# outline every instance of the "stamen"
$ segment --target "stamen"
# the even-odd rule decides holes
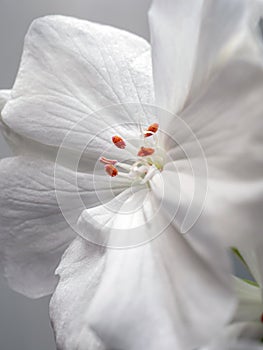
[[[152,154],[156,151],[152,148],[141,147],[140,150],[139,150],[137,155],[140,157],[143,157],[152,155]]]
[[[154,166],[152,166],[144,178],[141,183],[144,184],[148,182],[158,171],[158,169]]]
[[[118,175],[118,170],[111,164],[107,164],[106,163],[105,168],[106,173],[112,177],[114,177]]]
[[[152,124],[148,127],[147,131],[144,135],[144,137],[149,137],[153,135],[157,132],[159,128],[159,124],[158,123],[154,123]]]
[[[110,164],[115,165],[117,162],[117,160],[113,160],[105,158],[106,157],[101,157],[100,160],[101,163],[106,164]]]
[[[126,144],[122,138],[116,135],[117,136],[113,136],[112,138],[112,142],[116,145],[115,146],[121,149],[124,149],[126,146]]]
[[[128,171],[130,171],[131,167],[132,166],[124,163],[118,162],[117,161],[116,166]]]
[[[138,166],[134,165],[136,166],[133,166],[130,172],[130,177],[135,177],[139,176],[140,177],[146,175],[149,169],[150,168],[145,165]]]
[[[109,159],[105,157],[100,157],[100,162],[105,165],[105,171],[109,176],[113,177],[117,176],[126,178],[130,180],[137,181],[142,184],[148,184],[151,179],[157,172],[162,171],[163,167],[164,159],[163,155],[158,146],[158,142],[154,142],[155,148],[141,146],[137,153],[137,160],[133,161],[129,160],[126,162],[120,162],[114,159]],[[159,123],[154,123],[149,126],[147,130],[143,133],[145,138],[155,135],[159,128]],[[126,148],[126,143],[120,136],[116,135],[112,137],[112,141],[116,147],[122,149]],[[144,145],[147,146],[152,144],[152,142],[147,142],[145,139]],[[156,141],[155,136],[151,140]],[[128,143],[128,149],[130,146]],[[135,144],[133,147],[136,148]],[[123,173],[122,168],[124,171]]]

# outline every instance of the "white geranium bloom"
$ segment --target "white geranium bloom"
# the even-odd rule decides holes
[[[51,302],[51,316],[59,349],[165,349],[191,349],[204,343],[231,319],[235,304],[232,294],[227,258],[218,238],[233,246],[255,239],[262,224],[262,120],[263,66],[258,3],[250,0],[215,0],[211,1],[155,0],[150,13],[150,24],[152,35],[152,50],[146,41],[134,35],[113,28],[71,18],[53,16],[35,20],[27,35],[21,64],[13,90],[1,94],[3,129],[17,156],[0,162],[1,240],[1,251],[6,277],[13,288],[31,297],[37,297],[53,292],[56,282],[54,271],[65,249],[70,244],[57,270],[60,280]],[[110,249],[90,243],[91,237],[105,243],[105,237],[111,242],[116,231],[126,234],[132,227],[139,237],[156,239],[132,249]],[[57,203],[61,196],[66,204],[63,213],[70,224],[76,222],[81,213],[79,238],[67,223]],[[87,144],[77,175],[68,161]],[[204,150],[209,172],[207,199],[201,216],[206,181],[203,164],[203,154]],[[93,173],[99,159],[105,164],[107,173],[115,176],[111,181],[101,165],[94,182]],[[79,193],[86,209],[83,213],[75,196],[77,176]],[[158,122],[160,136],[154,135],[144,138],[143,131],[150,132]],[[59,148],[69,156],[54,163]],[[125,152],[132,156],[127,163],[120,162]],[[111,136],[123,137],[114,142],[119,148],[112,143]],[[184,220],[190,207],[190,222]],[[101,205],[98,193],[106,204]],[[120,215],[127,210],[126,218]],[[56,176],[54,189],[54,166]]]

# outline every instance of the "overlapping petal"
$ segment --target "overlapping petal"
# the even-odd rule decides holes
[[[8,140],[8,135],[9,129],[3,122],[1,114],[2,110],[7,102],[10,98],[11,94],[11,90],[4,89],[6,90],[0,90],[0,129],[2,133],[6,140],[7,138]]]
[[[196,139],[203,150],[207,165],[208,175],[206,180],[208,188],[205,201],[201,198],[205,207],[203,214],[203,220],[209,224],[211,232],[223,238],[229,246],[244,246],[253,240],[262,240],[261,230],[262,224],[263,194],[263,172],[262,149],[263,140],[262,135],[263,123],[262,119],[263,69],[262,65],[241,60],[228,64],[211,82],[199,98],[183,111],[181,117],[191,129],[196,138],[189,138],[185,130],[176,128],[176,123],[168,125],[169,134],[177,140],[182,141],[181,147],[172,148],[169,152],[170,157],[181,164],[187,155],[189,162],[197,169],[199,163],[203,165],[203,160],[200,156],[200,150],[196,146]],[[163,173],[165,186],[172,186],[173,178],[167,173]],[[195,180],[197,183],[202,175],[197,173]],[[167,201],[171,192],[167,191]],[[165,169],[169,170],[169,163]]]
[[[104,248],[90,243],[80,238],[76,238],[69,247],[64,255],[59,267],[56,271],[60,278],[60,280],[55,292],[52,297],[50,305],[50,314],[52,323],[55,333],[56,342],[58,349],[69,350],[75,349],[82,350],[103,350],[105,348],[101,342],[90,328],[88,322],[86,312],[93,298],[101,278],[104,266]]]
[[[39,297],[52,292],[57,282],[54,272],[64,251],[75,236],[74,225],[83,209],[101,203],[91,175],[81,173],[77,174],[78,187],[76,187],[76,175],[73,171],[58,165],[56,171],[56,188],[54,184],[54,163],[47,161],[23,157],[1,159],[0,166],[0,198],[1,208],[0,212],[1,224],[1,249],[4,253],[3,261],[6,277],[11,287],[16,290],[31,297]],[[104,197],[109,199],[113,194],[107,189],[103,190],[105,183],[103,174],[100,181],[98,176],[96,185],[101,184],[100,189]],[[63,196],[67,205],[63,208],[65,212],[61,213],[56,197],[58,193]],[[63,214],[70,220],[71,229]],[[82,202],[78,201],[80,195]]]
[[[20,68],[12,93],[12,98],[3,111],[3,118],[6,124],[18,133],[37,141],[48,145],[59,146],[67,133],[71,130],[71,137],[67,144],[67,148],[83,148],[97,135],[96,144],[89,145],[89,151],[94,153],[105,148],[105,143],[110,142],[112,134],[107,135],[107,129],[110,125],[128,122],[137,122],[140,114],[140,121],[148,121],[142,109],[135,115],[129,111],[128,107],[121,105],[125,103],[153,103],[153,95],[150,50],[150,46],[145,40],[127,32],[110,27],[70,18],[59,16],[51,16],[36,20],[32,25],[26,37],[24,50]],[[94,113],[106,106],[120,105],[118,113],[105,110],[99,114]]]
[[[227,285],[227,274],[225,266],[216,271],[212,265],[206,265],[208,254],[202,256],[192,241],[192,244],[169,227],[160,237],[145,245],[128,250],[112,250],[108,252],[103,279],[95,296],[88,313],[91,325],[108,346],[114,348],[137,349],[135,348],[161,349],[181,348],[190,349],[201,344],[214,334],[229,318],[233,308],[233,301]],[[113,292],[109,295],[110,286],[114,286]],[[128,307],[130,312],[122,316]],[[220,263],[224,264],[220,254]],[[191,339],[186,336],[191,333]],[[213,304],[213,313],[210,312]],[[219,259],[216,263],[218,269]],[[114,331],[119,328],[119,332]]]
[[[12,151],[12,154],[17,155],[30,156],[34,156],[38,158],[36,159],[42,158],[51,160],[55,161],[57,153],[57,148],[50,146],[45,145],[39,142],[23,136],[19,134],[13,130],[3,121],[2,116],[0,116],[0,129],[5,139]],[[2,111],[5,105],[11,98],[12,90],[0,90],[0,110]]]
[[[153,197],[150,191],[144,186],[139,186],[136,188],[128,188],[110,201],[98,206],[84,210],[81,215],[78,222],[79,232],[87,240],[98,244],[116,248],[131,247],[144,243],[154,238],[163,231],[168,224],[163,225],[157,220],[160,208],[152,201]],[[152,230],[146,229],[150,225],[152,226]],[[152,224],[154,220],[155,225]]]
[[[88,323],[107,347],[117,349],[167,349],[178,348],[189,349],[200,344],[215,334],[231,317],[235,304],[231,290],[231,284],[226,255],[220,244],[213,238],[198,232],[190,236],[184,236],[178,233],[173,225],[169,225],[165,214],[151,191],[146,198],[145,190],[141,190],[135,193],[135,200],[130,202],[118,196],[112,205],[92,209],[84,212],[80,221],[82,231],[86,233],[88,239],[94,229],[94,236],[103,233],[108,234],[108,244],[112,243],[116,234],[123,237],[123,242],[128,239],[128,247],[133,239],[125,235],[133,229],[134,234],[138,231],[144,239],[138,247],[128,248],[119,246],[120,249],[107,248],[103,277],[90,304],[86,309]],[[118,202],[122,203],[114,215],[112,210]],[[159,230],[159,236],[153,239],[153,234]],[[144,200],[143,205],[139,206]],[[190,333],[191,337],[186,336]]]
[[[210,1],[202,0],[185,1],[181,0],[176,1],[170,0],[154,0],[149,14],[153,55],[153,67],[156,104],[173,113],[179,112],[199,91],[200,87],[204,86],[214,73],[235,56],[241,57],[249,55],[250,59],[254,55],[258,58],[259,51],[261,50],[259,20],[263,10],[260,2],[245,0],[214,0]]]
[[[9,99],[11,94],[11,90],[6,89],[4,90],[0,90],[0,110],[2,110],[4,106]]]

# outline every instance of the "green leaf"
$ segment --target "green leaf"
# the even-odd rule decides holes
[[[242,279],[243,281],[251,285],[259,288],[259,286],[257,282],[253,281],[243,278]]]
[[[249,267],[241,254],[237,248],[233,247],[231,248],[233,253],[238,257],[248,270],[249,270]]]

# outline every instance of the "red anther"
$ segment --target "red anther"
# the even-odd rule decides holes
[[[100,160],[101,163],[106,164],[110,164],[115,165],[117,162],[117,160],[113,160],[105,158],[106,157],[101,157]]]
[[[114,177],[118,175],[118,170],[111,164],[107,164],[106,166],[105,164],[105,169],[106,173],[112,177]]]
[[[123,149],[127,146],[126,145],[124,141],[121,137],[117,136],[113,136],[112,138],[112,142],[116,145],[115,146],[121,149]]]
[[[154,123],[152,124],[148,127],[147,131],[149,131],[149,133],[145,133],[144,137],[149,137],[156,133],[157,132],[159,128],[159,124],[158,123]]]
[[[140,150],[139,150],[137,155],[140,157],[143,157],[152,155],[155,151],[153,148],[149,148],[141,147]]]
[[[262,324],[263,322],[263,312],[260,319],[261,321]]]

